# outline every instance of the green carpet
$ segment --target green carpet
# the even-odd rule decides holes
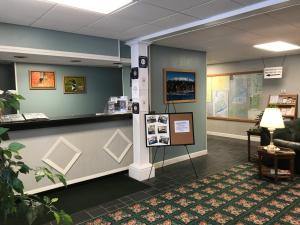
[[[212,225],[229,224],[248,225],[253,224],[300,225],[300,179],[296,178],[294,182],[283,182],[276,184],[266,180],[262,180],[258,179],[257,170],[253,164],[247,163],[232,168],[216,175],[210,176],[192,183],[181,186],[171,191],[134,204],[129,207],[123,208],[117,211],[103,216],[82,224],[83,225],[144,225],[148,224],[163,225],[182,225],[186,224],[199,225],[211,224]]]

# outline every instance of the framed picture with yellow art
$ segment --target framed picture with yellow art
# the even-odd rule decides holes
[[[67,94],[81,94],[86,92],[86,80],[84,76],[64,76],[64,93]]]
[[[56,81],[55,72],[45,71],[29,71],[29,85],[31,90],[52,90],[56,89]]]

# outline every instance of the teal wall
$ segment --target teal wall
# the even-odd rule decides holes
[[[0,63],[0,90],[8,90],[15,89],[15,82],[14,71],[14,67],[12,63],[10,64],[5,64]]]
[[[126,43],[122,41],[120,43],[120,57],[123,58],[131,58],[131,50],[130,46],[126,45]]]
[[[193,146],[189,146],[190,152],[195,152],[207,149],[206,130],[206,52],[195,51],[151,45],[150,49],[151,65],[151,109],[157,112],[164,112],[165,106],[163,103],[163,68],[173,68],[190,70],[194,70],[197,72],[196,89],[196,95],[197,103],[187,103],[175,104],[177,112],[194,112],[194,126],[195,140],[196,144]],[[168,159],[187,154],[185,148],[180,146],[175,147],[170,147],[166,152],[166,159]],[[157,161],[162,161],[162,151],[160,150]],[[173,108],[171,105],[171,112]]]
[[[122,95],[122,70],[118,68],[108,68],[92,67],[72,66],[50,65],[16,63],[16,67],[18,88],[19,93],[27,99],[21,103],[21,113],[28,112],[41,112],[45,113],[49,116],[54,117],[85,114],[97,113],[98,112],[103,112],[106,102],[110,96],[118,96]],[[56,74],[56,90],[29,90],[29,70],[33,70],[54,71]],[[64,94],[63,85],[63,76],[85,76],[87,84],[87,92],[83,94]]]
[[[131,67],[127,66],[123,66],[122,71],[122,76],[123,90],[123,94],[124,96],[128,96],[130,100],[132,97],[132,93],[130,83],[131,83],[130,80],[131,78],[130,77]]]
[[[119,56],[119,45],[118,40],[76,34],[49,30],[16,25],[0,23],[0,45],[14,46],[21,47],[42,49],[75,52],[93,54],[113,56]],[[127,52],[125,45],[123,48],[124,52],[123,54],[127,55],[126,50]]]

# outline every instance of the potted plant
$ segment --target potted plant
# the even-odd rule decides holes
[[[53,198],[51,199],[46,196],[42,197],[42,198],[36,195],[29,195],[24,192],[24,186],[22,181],[19,177],[20,174],[25,174],[34,173],[37,182],[44,178],[48,179],[54,183],[58,180],[66,186],[66,181],[63,175],[58,173],[55,174],[45,167],[41,167],[33,169],[23,162],[23,158],[19,153],[26,147],[22,144],[17,142],[10,142],[10,144],[6,144],[6,142],[9,138],[7,128],[2,127],[0,122],[0,224],[2,220],[6,221],[10,217],[16,216],[20,214],[25,214],[29,225],[32,224],[43,210],[47,210],[48,213],[52,214],[58,224],[62,224],[67,225],[72,224],[72,220],[70,216],[63,211],[56,208],[55,205],[59,198]],[[0,90],[0,113],[4,112],[7,108],[12,108],[16,110],[20,109],[20,100],[25,100],[22,96],[17,94],[15,91],[5,91]]]

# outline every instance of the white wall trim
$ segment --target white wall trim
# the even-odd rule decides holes
[[[91,54],[76,52],[61,51],[53,50],[41,49],[33,48],[29,48],[10,46],[0,45],[0,52],[13,53],[29,54],[38,55],[50,56],[63,57],[72,58],[87,59],[96,60],[109,61],[113,61],[120,62],[120,57],[114,56]]]
[[[186,155],[179,156],[171,159],[165,160],[164,165],[165,166],[174,164],[179,162],[184,161],[189,159],[189,157],[186,153]],[[208,151],[206,150],[200,150],[202,151],[198,151],[190,154],[191,158],[194,158],[206,155],[208,154]],[[162,163],[164,162],[161,161],[154,164],[155,169],[156,168],[158,168],[162,167]]]
[[[69,185],[86,181],[109,175],[120,172],[128,170],[129,166],[125,167],[103,172],[96,174],[88,176],[75,179],[66,182]],[[50,185],[48,186],[35,189],[28,191],[24,192],[27,194],[31,194],[29,195],[36,194],[42,192],[48,191],[54,189],[61,187],[63,187],[63,185],[62,183],[58,183],[56,184]]]
[[[242,140],[248,140],[248,137],[243,135],[232,134],[226,133],[217,132],[207,131],[208,136],[209,135],[212,135],[217,136],[230,138]],[[251,141],[258,142],[260,142],[260,138],[258,137],[251,137]]]

